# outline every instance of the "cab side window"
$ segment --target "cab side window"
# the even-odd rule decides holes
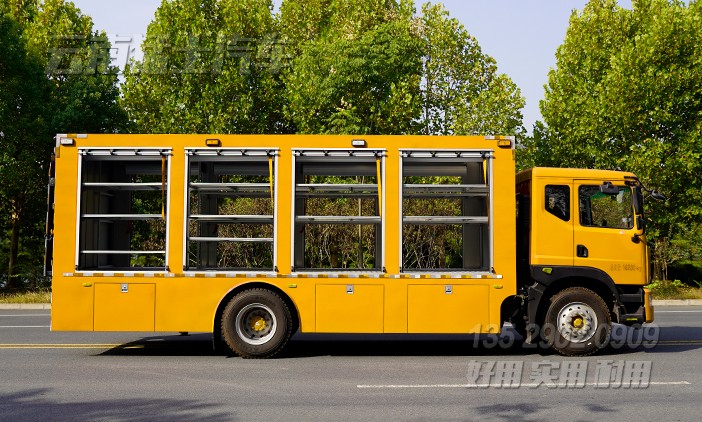
[[[595,185],[589,186],[580,186],[578,191],[580,215],[580,224],[584,226],[608,228],[621,229],[629,229],[633,228],[633,219],[632,195],[630,187],[619,187],[619,194],[606,194],[601,192],[599,186]]]
[[[546,211],[564,221],[570,221],[570,188],[566,185],[547,185],[545,188],[545,207]]]

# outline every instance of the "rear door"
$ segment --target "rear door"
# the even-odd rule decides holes
[[[49,180],[47,190],[47,208],[45,232],[45,241],[44,276],[52,276],[53,246],[54,214],[55,172],[55,155],[52,153],[49,169]]]

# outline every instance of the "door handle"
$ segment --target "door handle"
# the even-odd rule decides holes
[[[577,250],[576,252],[578,257],[587,258],[589,254],[588,251],[587,247],[583,245],[577,245]]]

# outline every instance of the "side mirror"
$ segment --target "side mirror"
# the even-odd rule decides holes
[[[652,190],[650,194],[653,199],[661,201],[666,201],[667,199],[666,197],[657,191],[656,190]]]
[[[615,187],[611,182],[606,182],[601,185],[600,186],[600,192],[601,192],[607,195],[618,195],[619,193],[619,189],[616,185]]]

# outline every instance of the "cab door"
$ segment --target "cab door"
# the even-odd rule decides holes
[[[574,228],[574,266],[597,268],[608,274],[616,284],[646,284],[646,279],[646,243],[641,237],[642,231],[638,229],[634,212],[632,188],[622,183],[612,183],[602,180],[576,180],[574,184],[577,212]]]

